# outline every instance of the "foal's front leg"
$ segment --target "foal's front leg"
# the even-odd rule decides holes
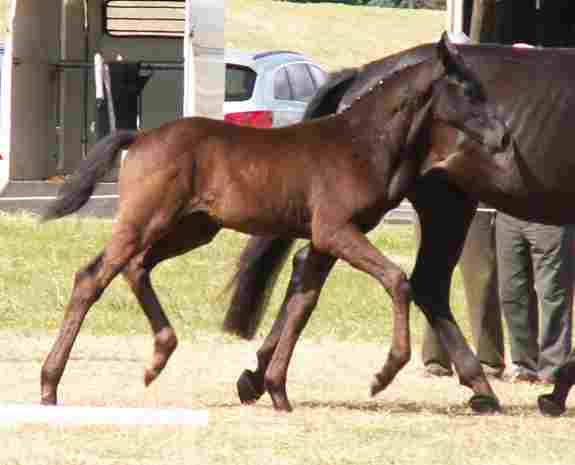
[[[385,257],[367,238],[359,229],[352,224],[348,224],[334,232],[317,234],[314,240],[322,250],[347,262],[356,269],[366,272],[377,280],[385,289],[392,299],[393,311],[393,331],[392,344],[386,362],[380,372],[376,373],[371,384],[371,394],[374,395],[387,387],[392,381],[398,372],[407,364],[411,356],[411,350],[409,320],[409,308],[411,300],[409,281],[401,268]]]

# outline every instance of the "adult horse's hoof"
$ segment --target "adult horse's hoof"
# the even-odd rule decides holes
[[[500,413],[502,409],[497,398],[488,395],[476,394],[469,399],[469,405],[474,412],[480,414],[489,414]]]
[[[255,375],[251,370],[246,369],[240,376],[236,384],[238,392],[238,395],[242,404],[250,404],[256,402],[261,396],[264,392],[262,388],[258,388],[260,383],[257,382]]]
[[[566,410],[565,405],[559,402],[555,401],[551,394],[546,394],[538,397],[538,406],[540,411],[543,415],[553,417],[557,417],[563,414]]]

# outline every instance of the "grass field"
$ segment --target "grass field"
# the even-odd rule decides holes
[[[57,329],[70,293],[74,272],[100,252],[110,235],[111,221],[91,219],[78,220],[70,219],[39,226],[35,217],[23,215],[1,215],[0,220],[0,250],[12,251],[0,257],[0,292],[4,297],[0,302],[0,323],[3,328],[32,331]],[[159,296],[183,339],[195,339],[198,334],[218,332],[227,302],[227,297],[223,291],[247,236],[231,232],[223,232],[209,245],[195,252],[161,264],[154,272],[153,279]],[[337,265],[329,279],[319,305],[306,331],[306,337],[318,339],[327,338],[343,341],[381,341],[390,336],[391,311],[389,297],[373,279],[342,263]],[[85,324],[84,332],[97,335],[126,335],[148,333],[147,323],[127,285],[119,277],[90,313]],[[391,225],[385,224],[371,234],[374,243],[409,271],[414,264],[414,240],[412,228],[405,225]],[[260,331],[261,336],[267,331],[283,297],[291,266],[286,266],[281,274],[270,304],[271,309]],[[454,292],[454,306],[460,310],[464,299],[459,285]],[[415,328],[421,327],[422,316],[415,310],[412,316]],[[416,331],[416,341],[420,334]]]
[[[549,390],[544,387],[512,384],[495,381],[493,385],[506,409],[503,415],[484,417],[472,415],[466,405],[470,392],[458,385],[455,379],[430,380],[421,376],[421,365],[416,357],[400,374],[392,385],[375,399],[368,397],[368,382],[383,360],[387,345],[303,340],[298,346],[290,369],[288,387],[295,410],[289,415],[275,414],[268,398],[264,396],[255,406],[243,407],[236,398],[234,383],[241,370],[255,365],[254,352],[258,343],[224,343],[210,333],[200,340],[183,343],[156,384],[146,391],[141,382],[142,371],[152,345],[149,338],[138,336],[81,336],[61,385],[61,400],[68,405],[87,405],[184,407],[207,410],[210,417],[208,427],[92,427],[36,426],[0,427],[0,464],[5,465],[234,465],[242,464],[277,465],[572,465],[575,461],[572,439],[575,404],[570,400],[571,410],[566,417],[551,419],[539,416],[534,407],[536,396]],[[53,339],[40,334],[25,336],[2,332],[0,402],[35,402],[38,394],[38,373],[42,358]]]
[[[493,385],[505,408],[503,415],[480,417],[472,415],[466,404],[471,392],[457,384],[456,379],[431,380],[423,377],[418,352],[422,316],[414,309],[412,320],[415,336],[413,359],[389,388],[374,399],[368,398],[368,382],[387,356],[389,336],[389,299],[373,281],[344,265],[336,266],[316,311],[297,348],[288,377],[288,390],[295,409],[291,415],[275,414],[266,395],[252,407],[241,407],[235,392],[235,380],[244,368],[255,367],[255,352],[270,322],[271,312],[255,342],[239,341],[218,331],[226,301],[218,296],[246,237],[226,232],[202,250],[161,265],[153,280],[183,342],[165,371],[151,388],[144,390],[141,376],[152,347],[144,318],[120,279],[93,308],[77,343],[61,384],[60,401],[66,405],[85,405],[185,407],[209,411],[210,425],[200,429],[192,427],[69,427],[44,425],[0,427],[0,465],[154,464],[251,465],[287,464],[332,465],[362,464],[521,465],[573,464],[575,459],[570,437],[575,412],[572,398],[568,415],[559,419],[542,418],[535,409],[536,397],[550,388],[493,381]],[[0,250],[11,251],[0,256],[0,339],[2,343],[0,353],[0,403],[35,403],[38,399],[38,379],[41,362],[53,342],[75,270],[100,250],[110,233],[111,221],[68,219],[40,226],[31,216],[0,216]],[[413,266],[413,234],[410,226],[384,225],[370,235],[375,244],[408,270]],[[455,283],[453,305],[460,315],[464,302],[458,278]],[[288,277],[285,269],[271,303],[277,307]]]
[[[226,0],[225,46],[229,47],[250,50],[287,49],[302,52],[329,70],[350,66],[357,66],[409,47],[428,42],[436,41],[446,26],[445,12],[430,10],[415,10],[349,6],[340,4],[320,3],[295,3],[266,0]],[[9,0],[0,0],[0,36],[6,31]]]
[[[357,66],[409,47],[423,43],[436,41],[446,26],[445,12],[429,10],[416,10],[349,6],[324,3],[302,3],[276,2],[268,0],[226,0],[226,26],[225,30],[226,46],[250,50],[281,49],[289,49],[299,51],[331,70],[349,66]]]

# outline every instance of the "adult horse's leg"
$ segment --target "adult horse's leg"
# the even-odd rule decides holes
[[[419,216],[421,223],[422,238],[415,268],[411,277],[411,284],[414,302],[420,307],[439,336],[454,365],[462,385],[470,387],[474,392],[469,404],[473,410],[483,413],[500,411],[499,403],[485,376],[478,360],[472,352],[454,318],[449,303],[449,295],[453,271],[458,260],[465,240],[466,233],[474,213],[476,203],[448,183],[444,173],[438,170],[430,172],[419,180],[414,191],[410,198]]]
[[[177,345],[177,338],[174,330],[165,314],[151,283],[150,274],[153,268],[163,260],[177,256],[210,242],[220,229],[218,225],[210,220],[208,216],[202,213],[197,213],[182,217],[163,238],[147,250],[132,259],[123,271],[124,276],[134,293],[150,324],[154,337],[154,350],[150,365],[145,369],[144,382],[147,386],[160,374]]]
[[[568,361],[556,370],[554,374],[555,378],[555,383],[554,388],[551,394],[541,395],[538,399],[538,405],[542,414],[549,416],[558,416],[564,413],[566,409],[565,404],[570,391],[575,382],[575,351],[573,351],[570,356]]]
[[[125,228],[121,225],[115,224],[115,231],[104,252],[97,257],[85,267],[76,273],[71,299],[65,311],[64,319],[57,339],[43,365],[41,372],[41,404],[56,404],[58,384],[62,376],[73,345],[86,315],[91,306],[97,301],[104,290],[113,279],[139,250],[139,233],[133,228]]]
[[[271,397],[275,409],[282,411],[292,411],[287,395],[286,388],[287,369],[296,343],[312,312],[316,305],[322,288],[336,260],[334,257],[322,254],[313,249],[306,250],[304,261],[298,265],[302,268],[291,274],[297,278],[290,283],[289,296],[286,296],[287,305],[282,307],[282,312],[275,321],[271,332],[263,346],[258,352],[258,370],[265,370],[263,391],[267,390]]]
[[[264,380],[264,376],[280,337],[282,329],[285,323],[287,312],[287,306],[293,294],[296,293],[301,286],[302,276],[304,269],[304,264],[310,249],[309,245],[300,249],[294,256],[292,261],[293,265],[293,269],[287,289],[286,294],[277,316],[268,335],[257,352],[257,369],[253,371],[246,369],[239,378],[237,382],[238,394],[242,403],[252,403],[259,399],[265,391]]]

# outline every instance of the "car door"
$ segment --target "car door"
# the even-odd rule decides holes
[[[284,65],[277,69],[274,76],[274,106],[273,110],[274,116],[274,126],[283,126],[300,121],[304,114],[308,103],[314,95],[318,87],[310,69],[306,63],[302,62],[297,62]]]

